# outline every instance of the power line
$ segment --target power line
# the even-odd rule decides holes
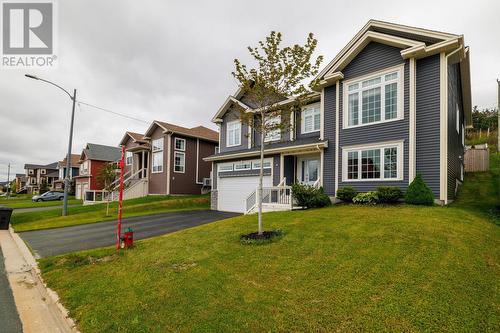
[[[152,122],[148,122],[141,119],[137,118],[121,113],[104,108],[88,103],[80,101],[77,101],[78,105],[80,108],[81,110],[81,105],[83,105],[100,110],[111,114],[125,118],[131,120],[137,121],[148,125]]]

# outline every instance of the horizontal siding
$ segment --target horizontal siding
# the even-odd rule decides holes
[[[236,120],[240,119],[240,115],[238,111],[231,109],[223,116],[223,121],[220,128],[220,151],[221,153],[225,152],[234,151],[240,150],[248,147],[248,126],[246,123],[242,123],[241,128],[241,145],[236,146],[232,147],[227,147],[226,145],[227,123]]]
[[[343,84],[340,85],[340,108],[339,117],[340,121],[339,144],[339,151],[337,156],[339,160],[339,188],[347,186],[351,186],[360,192],[373,191],[379,186],[396,186],[405,191],[408,185],[408,164],[409,148],[408,144],[409,134],[409,63],[400,56],[400,49],[393,47],[377,43],[370,43],[343,71],[345,80],[350,79],[404,63],[404,119],[385,123],[369,125],[356,128],[342,129],[343,113]],[[342,147],[347,146],[365,144],[373,144],[386,141],[394,141],[397,140],[404,140],[403,173],[403,181],[368,181],[342,182],[342,176],[343,172]]]
[[[440,192],[440,58],[439,54],[433,56],[417,60],[416,67],[416,172],[421,174],[424,180],[433,192],[436,198],[439,198]]]
[[[335,151],[336,139],[335,135],[336,131],[336,86],[331,86],[326,88],[325,87],[324,96],[324,138],[329,141],[329,145],[324,152],[324,160],[322,174],[325,193],[331,196],[335,196]]]

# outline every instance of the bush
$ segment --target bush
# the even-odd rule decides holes
[[[308,208],[318,208],[327,206],[331,204],[330,198],[324,192],[323,188],[318,188],[308,185],[307,185],[297,183],[292,185],[292,196],[296,201],[297,205],[307,209]]]
[[[429,187],[425,183],[422,178],[418,173],[414,180],[410,184],[406,193],[405,200],[406,203],[416,205],[434,205],[434,195]]]
[[[365,193],[360,193],[356,195],[353,199],[353,203],[360,204],[376,204],[378,200],[377,192],[367,192]]]
[[[337,198],[345,202],[352,202],[354,197],[357,195],[357,191],[352,187],[348,186],[348,187],[341,188],[337,190]]]
[[[378,202],[383,203],[394,203],[398,202],[400,198],[402,198],[403,194],[400,188],[399,187],[391,186],[382,186],[377,188],[377,190]]]

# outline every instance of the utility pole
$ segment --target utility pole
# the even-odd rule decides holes
[[[71,165],[72,145],[73,135],[74,119],[76,99],[77,90],[74,89],[72,100],[73,102],[72,107],[72,111],[70,129],[69,141],[68,148],[66,168],[66,173],[64,181],[64,192],[63,211],[62,215],[67,217],[68,201],[68,197],[70,185],[70,181],[72,174]]]
[[[11,165],[9,162],[8,166],[8,170],[7,185],[7,199],[11,198],[10,197],[10,187],[11,189],[10,182],[10,171]]]
[[[500,81],[498,78],[497,80],[498,88],[497,107],[497,116],[498,120],[497,131],[498,138],[497,147],[497,151],[500,152]]]

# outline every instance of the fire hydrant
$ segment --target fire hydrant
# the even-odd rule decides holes
[[[123,237],[122,236],[122,241],[121,248],[129,248],[133,247],[133,231],[130,227],[126,229],[126,230]]]

